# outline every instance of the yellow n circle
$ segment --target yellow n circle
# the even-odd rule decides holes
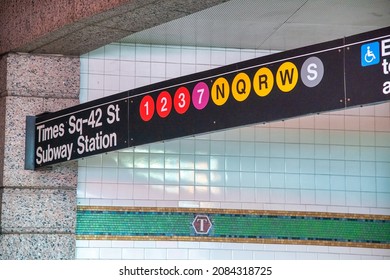
[[[220,76],[214,83],[211,90],[211,96],[214,103],[219,106],[224,105],[227,100],[229,96],[230,92],[230,89],[228,81],[224,78]]]

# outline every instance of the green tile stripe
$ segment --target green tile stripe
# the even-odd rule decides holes
[[[390,223],[389,221],[337,219],[305,217],[293,218],[285,216],[246,216],[242,217],[232,216],[223,216],[217,215],[212,218],[215,225],[215,230],[214,234],[221,236],[238,237],[243,237],[287,239],[312,240],[337,241],[346,242],[344,241],[377,243],[390,243]]]
[[[76,235],[102,235],[125,236],[184,236],[188,235],[190,228],[190,221],[191,217],[187,214],[184,215],[177,213],[145,212],[147,213],[137,212],[107,211],[77,211],[77,220]]]
[[[325,215],[306,215],[298,216],[294,214],[290,215],[286,213],[274,215],[267,214],[235,213],[200,212],[201,208],[194,211],[184,211],[176,210],[171,212],[167,210],[146,211],[123,209],[106,210],[79,208],[77,212],[77,220],[76,235],[81,239],[118,239],[142,237],[146,239],[153,239],[153,237],[165,238],[197,238],[201,241],[207,241],[214,238],[219,241],[229,242],[232,238],[236,242],[258,241],[263,242],[269,240],[285,240],[289,243],[310,241],[319,242],[343,242],[361,244],[368,246],[390,248],[390,220],[386,218],[375,219],[366,217],[360,218],[343,217],[339,215],[332,217]],[[197,214],[207,214],[213,225],[208,235],[198,235],[191,224]]]

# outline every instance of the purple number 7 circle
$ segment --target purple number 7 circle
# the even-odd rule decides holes
[[[209,89],[206,83],[202,82],[199,82],[194,88],[192,92],[192,102],[195,108],[199,110],[202,110],[207,105],[210,96]]]

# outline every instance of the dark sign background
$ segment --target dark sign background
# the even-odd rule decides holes
[[[348,100],[347,106],[353,106],[373,103],[390,100],[390,94],[383,94],[383,83],[390,80],[390,74],[387,75],[383,73],[382,61],[387,58],[380,57],[378,64],[363,67],[361,64],[361,46],[367,44],[374,42],[379,42],[379,46],[381,45],[381,41],[390,38],[390,28],[387,28],[346,38],[345,43],[347,46],[345,52],[346,62],[345,66],[346,80],[346,92]],[[390,62],[390,56],[388,56],[386,61]],[[382,51],[380,47],[378,51]],[[375,55],[380,55],[380,53]]]
[[[64,136],[55,138],[45,141],[38,142],[38,130],[35,131],[35,152],[39,146],[45,150],[49,147],[57,147],[66,144],[73,143],[73,146],[71,159],[76,159],[91,155],[92,155],[124,148],[128,147],[128,133],[127,129],[129,120],[128,115],[128,101],[127,99],[128,93],[126,92],[119,95],[93,101],[53,113],[49,113],[38,116],[37,115],[35,127],[44,124],[46,128],[56,125],[64,124]],[[84,153],[80,155],[77,151],[78,147],[78,139],[80,136],[92,138],[101,132],[104,135],[108,135],[115,132],[117,136],[117,146]],[[74,116],[76,120],[88,120],[90,117],[93,110],[94,112],[94,122],[98,121],[99,115],[96,110],[101,110],[102,114],[100,118],[102,125],[94,128],[85,121],[82,125],[82,135],[78,132],[71,134],[68,129],[72,129],[69,123],[69,117]],[[119,115],[120,121],[108,125],[107,120],[108,116],[107,109],[111,104],[115,106],[118,104],[119,108]],[[46,163],[36,164],[36,167],[40,167],[65,161],[64,159],[57,159]],[[113,99],[120,101],[112,101]]]
[[[148,143],[252,124],[286,119],[299,116],[389,100],[390,94],[383,94],[383,85],[386,79],[390,80],[382,71],[382,57],[379,63],[365,67],[361,66],[361,45],[390,38],[390,27],[379,30],[294,50],[279,53],[242,62],[138,88],[56,112],[35,116],[35,125],[30,117],[27,122],[26,155],[26,168],[32,169],[68,160],[63,158],[46,162],[39,165],[36,164],[37,148],[57,147],[67,144],[73,143],[72,155],[70,159],[74,159]],[[241,102],[237,101],[231,91],[226,103],[220,106],[216,105],[211,98],[203,109],[198,110],[191,102],[187,111],[181,114],[176,112],[173,105],[170,114],[162,118],[155,112],[151,120],[145,121],[140,116],[141,99],[148,94],[155,102],[162,91],[168,92],[173,101],[177,89],[183,86],[191,93],[197,83],[202,82],[208,85],[210,93],[215,80],[221,77],[225,78],[231,87],[234,78],[241,72],[249,76],[252,84],[252,89],[247,99]],[[117,138],[117,146],[81,153],[77,153],[79,133],[69,133],[69,119],[72,115],[79,120],[83,120],[83,136],[94,137],[101,132],[103,136],[115,133]],[[299,74],[297,83],[289,92],[281,92],[276,83],[276,77],[279,67],[286,62],[290,62],[295,65]],[[302,81],[301,68],[306,60],[314,57],[321,61],[324,69],[322,78],[318,84],[310,87]],[[255,72],[263,67],[269,68],[275,80],[272,91],[265,97],[258,96],[253,88],[253,79]],[[38,143],[37,126],[43,123],[47,127],[64,124],[65,132],[64,136]],[[119,106],[119,120],[111,124],[106,121],[108,117],[107,109],[109,105]],[[102,113],[102,126],[96,127],[88,124],[88,119],[98,108]],[[30,144],[35,139],[34,149]]]
[[[158,141],[251,124],[285,119],[301,115],[344,108],[344,87],[342,39],[330,42],[297,50],[285,52],[255,59],[248,61],[184,77],[178,79],[170,80],[170,84],[179,84],[179,86],[171,87],[166,82],[157,84],[152,87],[145,87],[135,90],[130,93],[130,123],[129,131],[132,145],[139,145]],[[214,80],[222,76],[231,84],[237,73],[244,72],[252,79],[256,71],[263,66],[269,68],[275,76],[279,66],[284,62],[289,61],[295,64],[299,72],[306,59],[313,56],[320,58],[324,65],[324,76],[319,85],[311,88],[304,85],[299,74],[297,85],[290,93],[281,92],[275,83],[270,94],[264,97],[258,96],[252,89],[247,100],[240,102],[233,98],[231,91],[226,103],[219,107],[210,99],[204,110],[198,110],[191,104],[187,112],[182,115],[172,110],[168,117],[160,118],[156,113],[150,121],[146,122],[142,120],[139,114],[140,103],[144,95],[137,96],[145,91],[156,100],[161,91],[168,91],[173,99],[176,89],[184,85],[191,92],[198,80],[205,82],[210,90]],[[137,97],[131,98],[132,93]],[[322,51],[325,49],[332,49],[329,51]]]

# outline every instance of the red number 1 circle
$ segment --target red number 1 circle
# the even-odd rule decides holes
[[[170,114],[172,107],[172,99],[170,95],[167,91],[164,91],[160,93],[157,99],[156,108],[158,114],[161,118],[165,118],[166,117]]]
[[[142,120],[146,122],[150,120],[153,116],[154,114],[155,106],[153,98],[151,96],[147,95],[142,98],[139,109],[140,115]]]

